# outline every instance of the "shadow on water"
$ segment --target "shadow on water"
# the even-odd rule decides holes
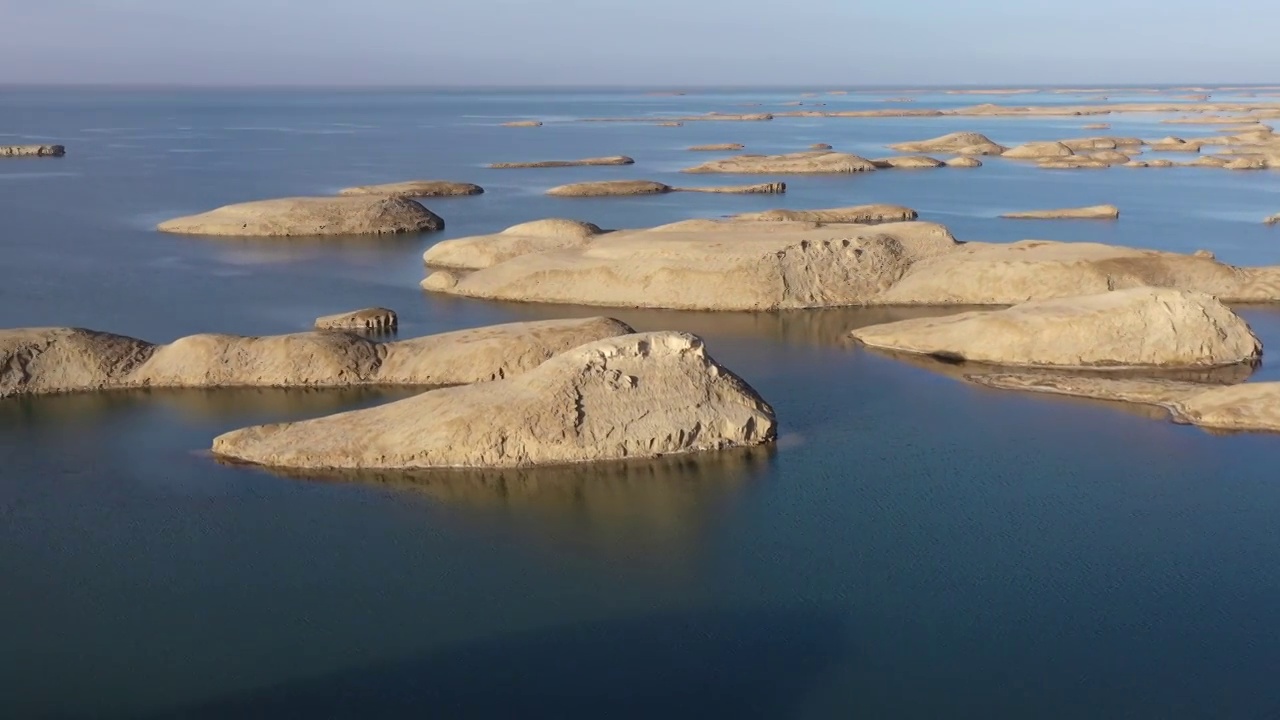
[[[1150,369],[1130,368],[1066,368],[1001,366],[967,360],[961,356],[948,353],[922,354],[879,348],[867,348],[859,344],[864,351],[967,384],[985,375],[1016,374],[1029,377],[1058,378],[1079,378],[1109,380],[1136,380],[1201,385],[1205,388],[1234,385],[1251,381],[1259,368],[1259,364],[1245,363],[1205,368]],[[1154,420],[1171,421],[1170,411],[1157,405],[1121,400],[1059,394],[1025,392],[1021,394],[1048,402],[1103,407],[1124,411],[1129,414]],[[983,391],[1003,394],[1017,391],[974,385]]]
[[[496,638],[231,695],[152,716],[156,718],[376,718],[397,717],[476,718],[635,718],[690,717],[779,718],[791,717],[827,671],[840,663],[846,652],[844,623],[837,613],[819,610],[769,610],[727,612],[709,610],[659,614],[590,624],[571,624]]]
[[[262,470],[302,481],[358,484],[412,494],[479,514],[514,518],[535,523],[545,535],[591,539],[591,544],[606,548],[624,548],[637,558],[654,557],[653,552],[684,552],[745,486],[766,480],[774,471],[775,448],[768,446],[640,460],[629,460],[536,468],[324,471]],[[678,560],[664,555],[669,572],[675,572]]]
[[[851,330],[862,327],[916,318],[945,316],[985,308],[966,306],[942,306],[854,307],[758,312],[692,311],[510,302],[458,297],[440,294],[429,294],[431,304],[445,311],[455,307],[461,310],[483,305],[517,321],[605,316],[621,320],[639,331],[680,330],[703,336],[740,338],[794,344],[837,346],[848,344]]]
[[[277,421],[326,415],[407,398],[432,388],[425,386],[370,386],[345,388],[260,388],[254,387],[203,389],[133,389],[8,398],[0,401],[0,428],[9,423],[42,424],[95,423],[112,414],[143,412],[172,412],[185,419],[200,421],[254,418]]]

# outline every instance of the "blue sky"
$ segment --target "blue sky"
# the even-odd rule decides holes
[[[1280,2],[1273,0],[935,0],[372,0],[0,0],[0,23],[7,27],[0,45],[0,83],[111,82],[202,84],[643,85],[792,85],[1280,82],[1280,45],[1267,40],[1272,28],[1280,27]]]

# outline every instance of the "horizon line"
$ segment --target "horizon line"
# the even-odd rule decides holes
[[[536,83],[514,84],[492,83],[459,84],[282,82],[277,83],[187,82],[140,82],[130,81],[94,82],[60,81],[46,82],[0,81],[0,89],[83,88],[160,89],[322,89],[345,90],[582,90],[639,89],[660,92],[673,92],[719,90],[799,90],[840,91],[901,89],[906,90],[952,89],[961,88],[1004,90],[1029,90],[1074,88],[1089,89],[1165,88],[1202,87],[1209,89],[1255,88],[1259,89],[1280,88],[1280,82],[1144,82],[1107,83],[1086,81],[1049,83],[929,83],[826,84],[770,83],[764,84],[712,83],[681,85],[646,83]]]

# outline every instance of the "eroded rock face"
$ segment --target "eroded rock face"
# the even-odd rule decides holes
[[[916,155],[918,156],[903,156],[871,160],[878,169],[925,169],[943,167],[944,163],[934,158]]]
[[[1092,150],[1114,150],[1120,148],[1137,147],[1145,144],[1142,139],[1135,137],[1127,137],[1097,136],[1092,137],[1065,139],[1058,141],[1063,145],[1076,152]]]
[[[771,156],[761,155],[740,155],[713,161],[685,169],[685,173],[767,174],[842,174],[872,171],[877,168],[871,161],[853,154],[822,151],[814,151]]]
[[[1280,382],[1253,382],[1221,386],[1215,386],[1203,383],[1169,381],[1157,379],[1117,379],[1061,374],[1050,375],[1038,374],[997,374],[973,376],[967,379],[991,388],[1090,398],[1154,406],[1165,409],[1175,422],[1190,424],[1216,431],[1280,432]]]
[[[501,124],[505,127],[525,128],[538,127],[543,126],[542,122],[534,120],[521,120],[519,121],[511,121]]]
[[[465,196],[482,194],[484,190],[481,186],[469,183],[432,180],[413,180],[400,182],[352,187],[342,189],[339,194],[344,196],[361,195],[378,195],[403,198]]]
[[[1096,205],[1087,207],[1013,212],[1002,214],[1001,218],[1018,219],[1118,219],[1120,215],[1119,208],[1113,205]]]
[[[919,259],[954,249],[956,241],[944,227],[930,223],[895,223],[871,226],[819,225],[809,222],[761,222],[736,220],[727,222],[693,221],[647,230],[614,232],[576,248],[520,256],[462,277],[442,271],[431,275],[423,282],[424,289],[458,295],[520,301],[614,306],[722,310],[765,310],[871,304]]]
[[[1228,430],[1280,432],[1280,382],[1261,382],[1209,389],[1173,403],[1171,407],[1177,420],[1206,428]]]
[[[1052,142],[1033,142],[1011,148],[1002,153],[1002,157],[1017,159],[1030,159],[1057,158],[1074,155],[1074,151],[1064,143],[1050,141]]]
[[[1103,150],[1089,153],[1087,156],[1090,160],[1097,161],[1110,165],[1122,164],[1130,161],[1130,156],[1114,150]]]
[[[292,236],[324,236],[411,233],[444,229],[444,220],[409,198],[378,195],[357,195],[341,197],[299,197],[257,201],[228,205],[205,213],[173,219],[159,224],[156,228],[163,232],[198,235],[283,237]]]
[[[806,210],[776,209],[767,211],[734,215],[733,219],[743,221],[837,223],[868,224],[908,221],[917,219],[918,213],[913,209],[903,206],[883,204],[871,204],[838,208]]]
[[[1011,305],[1033,300],[1094,294],[1135,287],[1166,287],[1198,291],[1213,295],[1225,302],[1272,302],[1280,300],[1280,267],[1241,268],[1223,264],[1210,257],[1111,246],[1103,244],[1043,241],[1023,241],[1009,244],[963,243],[952,251],[918,261],[902,279],[876,298],[879,304],[932,305]]]
[[[317,330],[334,330],[379,333],[394,331],[398,325],[398,316],[393,310],[379,307],[368,308],[325,316],[316,319],[314,325]]]
[[[492,163],[488,167],[492,169],[527,169],[596,166],[620,166],[634,164],[634,159],[628,156],[613,156],[586,158],[575,160],[559,160]]]
[[[857,329],[852,335],[869,347],[992,364],[1015,366],[1093,368],[1203,368],[1257,362],[1263,349],[1245,321],[1210,295],[1166,288],[1143,287],[1098,294],[1027,302],[1005,310],[972,312],[942,317],[914,319]]]
[[[1187,255],[1086,243],[1028,241],[1006,244],[958,242],[940,225],[923,222],[900,222],[877,225],[841,224],[851,219],[869,222],[870,218],[842,208],[825,211],[776,211],[745,215],[728,221],[692,220],[644,230],[626,230],[577,242],[571,248],[518,255],[465,276],[445,271],[433,272],[421,284],[427,291],[511,301],[704,310],[768,310],[859,305],[1011,305],[1031,300],[1094,294],[1135,287],[1167,287],[1209,293],[1227,302],[1280,302],[1280,266],[1243,268],[1226,265],[1203,253]]]
[[[61,145],[0,145],[0,157],[60,157],[65,155],[65,147]]]
[[[782,182],[729,186],[691,187],[675,187],[652,181],[619,180],[578,183],[555,187],[547,191],[548,195],[560,197],[606,197],[651,195],[675,192],[694,192],[720,194],[782,194],[786,192],[786,184]]]
[[[912,153],[955,153],[965,155],[1001,155],[1007,148],[992,141],[983,134],[970,132],[957,132],[926,140],[893,144],[888,147],[895,150]]]
[[[151,357],[157,347],[151,343],[120,335],[77,328],[53,328],[0,329],[0,398],[20,394],[58,393],[73,390],[96,390],[114,386],[119,378],[126,377]]]
[[[628,335],[590,343],[557,355],[528,373],[495,382],[438,390],[383,406],[301,422],[245,428],[215,438],[212,451],[223,457],[282,468],[351,468],[507,467],[564,464],[702,452],[767,443],[777,437],[773,409],[746,384],[708,356],[699,338],[683,333],[661,332]]]
[[[185,337],[167,345],[156,345],[132,338],[73,328],[37,328],[0,331],[0,396],[151,387],[207,388],[245,386],[293,387],[298,386],[328,387],[370,384],[437,385],[467,383],[504,377],[530,369],[553,355],[586,342],[633,332],[626,325],[606,317],[499,325],[392,342],[379,342],[347,332],[318,332],[262,337],[204,334]]]
[[[611,181],[584,182],[564,185],[552,188],[546,192],[547,195],[559,197],[594,197],[627,196],[662,194],[674,191],[672,187],[659,182],[640,180],[617,180]]]
[[[606,232],[594,224],[566,219],[553,218],[523,223],[491,235],[467,237],[441,241],[424,252],[424,263],[431,267],[462,269],[478,269],[488,267],[512,258],[533,253],[579,247],[588,243],[596,236]]]
[[[693,146],[688,148],[689,151],[739,151],[745,149],[744,145],[737,143],[721,143],[719,144],[710,144]]]
[[[982,162],[973,157],[967,156],[952,158],[944,162],[946,167],[961,168],[976,168],[982,166]]]

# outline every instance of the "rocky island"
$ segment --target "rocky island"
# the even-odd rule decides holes
[[[444,228],[444,220],[412,199],[378,194],[364,194],[336,197],[298,197],[248,202],[224,206],[207,212],[162,222],[156,227],[161,232],[196,235],[277,237],[396,234],[440,230]]]
[[[213,452],[221,457],[273,467],[335,469],[463,467],[520,467],[668,456],[765,444],[777,437],[773,409],[749,386],[711,358],[698,337],[676,332],[652,332],[607,338],[560,353],[525,373],[491,382],[437,390],[381,406],[301,422],[253,427],[227,433],[213,440]]]
[[[61,145],[0,145],[0,157],[60,157],[65,155],[65,147]]]

